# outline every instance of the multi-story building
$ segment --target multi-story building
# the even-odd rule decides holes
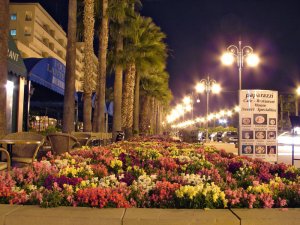
[[[47,12],[39,3],[10,3],[10,34],[14,39],[21,54],[22,58],[45,58],[52,57],[57,59],[65,65],[66,63],[66,53],[67,39],[66,32],[61,27]],[[82,43],[77,43],[76,56],[76,91],[82,91],[83,64],[83,47]],[[94,54],[94,77],[96,77],[97,65],[98,63],[97,58]]]

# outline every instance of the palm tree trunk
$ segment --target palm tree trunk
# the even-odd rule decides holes
[[[122,92],[123,72],[123,68],[121,64],[117,64],[119,65],[116,65],[115,73],[114,88],[113,97],[114,95],[114,105],[113,111],[114,109],[113,116],[113,140],[115,140],[116,134],[117,131],[121,131],[122,121],[121,113],[122,99]],[[121,34],[119,33],[117,40],[116,52],[116,56],[118,59],[120,54],[123,50],[123,38]]]
[[[96,94],[94,102],[94,110],[91,112],[93,113],[92,118],[92,130],[93,132],[97,132],[97,118],[96,120],[98,113],[98,96],[97,92],[99,88],[99,85],[97,81],[96,88]]]
[[[136,74],[135,84],[135,88],[134,107],[134,116],[133,125],[134,135],[138,135],[139,133],[139,118],[140,100],[140,76],[138,72]]]
[[[98,77],[99,77],[98,81],[99,83],[98,88],[99,88],[97,92],[98,92],[97,110],[96,125],[96,131],[104,132],[106,131],[105,122],[105,99],[106,77],[106,63],[107,59],[108,37],[108,17],[107,12],[108,4],[108,0],[102,0],[102,21],[101,28],[99,34],[99,47],[98,56],[99,54],[98,60],[99,66]]]
[[[140,127],[141,133],[147,134],[149,133],[150,119],[150,113],[151,99],[150,97],[145,95],[145,96],[142,97],[142,105],[141,110],[140,123]]]
[[[134,96],[135,76],[136,70],[135,65],[134,63],[130,63],[126,74],[125,77],[124,86],[124,90],[122,102],[122,121],[125,133],[125,136],[128,138],[132,136],[133,116],[133,110]]]
[[[157,104],[156,109],[157,107],[156,118],[156,134],[160,134],[160,104],[158,100],[157,99]]]
[[[83,131],[87,132],[91,132],[92,130],[91,116],[92,114],[92,102],[91,98],[92,94],[91,92],[85,92],[83,98]]]
[[[151,99],[151,109],[150,107],[151,112],[154,112],[152,113],[151,114],[150,129],[150,134],[154,134],[155,130],[156,113],[156,104],[155,99],[153,96]]]
[[[7,127],[6,106],[6,95],[7,71],[8,71],[7,64],[8,41],[9,19],[9,1],[7,0],[0,0],[0,6],[1,4],[0,11],[0,108],[3,110],[0,110],[0,137],[5,135],[7,132]]]
[[[161,133],[162,122],[161,117],[162,119],[161,114],[161,108],[162,110],[161,102],[158,102],[158,108],[157,123],[157,134],[161,134],[162,132]]]
[[[69,133],[74,131],[75,111],[75,79],[76,57],[76,22],[77,16],[76,18],[77,8],[77,0],[69,0],[68,17],[68,41],[67,45],[66,66],[65,85],[64,100],[63,123],[63,127],[62,131],[65,133]]]
[[[94,0],[84,0],[84,57],[84,92],[84,114],[83,112],[84,131],[88,132],[92,131],[91,115],[92,109],[91,98],[93,87],[93,71],[93,58],[94,52],[93,48],[94,30]]]

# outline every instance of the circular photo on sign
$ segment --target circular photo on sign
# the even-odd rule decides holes
[[[269,118],[269,125],[276,125],[276,119],[274,118]]]
[[[258,154],[266,154],[266,146],[261,145],[257,145],[256,147],[255,145],[255,153]]]
[[[253,145],[242,145],[242,154],[253,154]]]
[[[242,118],[242,124],[245,125],[250,125],[251,123],[251,118]]]
[[[242,131],[242,139],[253,139],[253,131]]]
[[[266,125],[267,123],[267,114],[254,114],[254,118],[253,118],[255,126],[256,125]]]
[[[267,132],[267,136],[268,138],[266,139],[276,139],[276,132],[274,131],[269,131]]]
[[[266,139],[266,131],[255,131],[255,139]]]
[[[267,154],[276,154],[276,146],[267,146]]]

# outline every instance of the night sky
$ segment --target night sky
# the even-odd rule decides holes
[[[281,93],[292,92],[299,83],[300,75],[300,2],[289,0],[172,0],[142,0],[142,6],[141,14],[152,18],[167,36],[166,40],[169,50],[169,54],[167,70],[170,75],[170,87],[174,96],[173,104],[181,100],[184,95],[192,92],[197,81],[206,78],[208,74],[222,85],[223,91],[221,95],[211,97],[211,108],[216,110],[220,108],[231,107],[237,103],[238,76],[238,69],[236,65],[225,67],[221,65],[219,58],[223,51],[231,44],[237,45],[240,39],[244,45],[250,45],[260,56],[262,61],[257,69],[243,67],[242,85],[243,89],[264,89],[277,90]],[[36,2],[40,2],[53,17],[64,27],[66,26],[67,6],[67,1],[57,0],[41,0]]]
[[[177,102],[187,93],[193,91],[195,83],[209,74],[214,79],[221,83],[224,91],[222,95],[217,97],[212,97],[212,108],[216,108],[233,105],[237,100],[238,78],[238,66],[225,67],[221,64],[219,58],[222,52],[231,44],[237,45],[239,40],[243,40],[243,45],[250,45],[261,57],[262,62],[258,68],[243,67],[242,84],[243,89],[266,89],[277,90],[281,92],[292,92],[299,82],[300,75],[299,71],[300,61],[300,1],[262,0],[144,0],[142,14],[153,18],[167,35],[167,42],[170,49],[170,57],[168,61],[168,71],[170,75],[170,87]]]

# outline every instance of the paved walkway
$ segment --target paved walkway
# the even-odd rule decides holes
[[[238,148],[236,148],[235,144],[231,143],[214,142],[208,142],[210,143],[206,143],[203,145],[213,146],[217,147],[216,148],[221,150],[222,149],[226,151],[227,152],[228,152],[238,155]]]

